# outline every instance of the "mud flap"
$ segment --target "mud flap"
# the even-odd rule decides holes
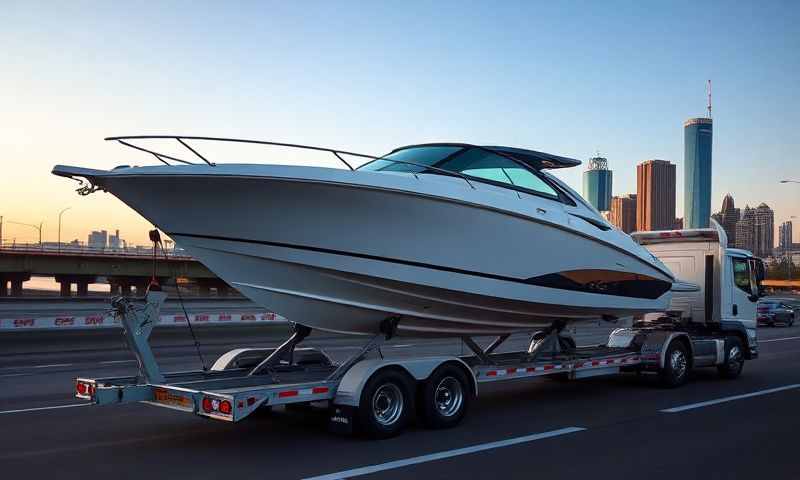
[[[345,405],[331,405],[329,412],[328,430],[333,433],[340,434],[349,435],[354,432],[354,426],[356,407]]]

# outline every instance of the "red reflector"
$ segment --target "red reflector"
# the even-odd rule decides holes
[[[205,397],[202,399],[202,407],[203,409],[206,413],[210,413],[213,409],[211,398]]]
[[[96,390],[95,385],[91,384],[88,387],[88,394],[93,397],[94,397]]]
[[[278,396],[281,398],[292,397],[297,396],[299,392],[296,390],[292,390],[290,391],[284,391],[280,392]]]
[[[312,394],[319,394],[326,393],[330,390],[329,389],[328,387],[316,387],[312,388]]]
[[[253,397],[249,397],[247,400],[247,404],[248,406],[252,406],[255,402],[257,400]]]
[[[81,395],[85,395],[87,392],[87,385],[79,382],[77,383],[76,384],[76,392]]]
[[[506,369],[506,371],[508,374],[512,374],[516,373],[516,369],[514,368],[510,368]]]
[[[497,376],[497,372],[495,371],[489,371],[488,373],[487,371],[487,376]]]
[[[224,414],[230,414],[232,411],[232,406],[230,402],[226,400],[224,400],[220,402],[219,407],[219,411]]]
[[[554,366],[552,365],[546,365],[542,368],[544,368],[544,370],[550,370],[554,368]]]
[[[527,369],[526,367],[526,372],[535,372],[535,367],[528,367]]]

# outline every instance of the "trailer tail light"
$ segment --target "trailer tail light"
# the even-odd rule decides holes
[[[231,415],[233,408],[232,403],[228,400],[222,400],[210,397],[203,397],[201,404],[202,404],[202,408],[205,413],[219,413],[225,415]]]
[[[78,381],[75,388],[76,394],[83,397],[89,396],[93,398],[96,392],[96,388],[94,384],[90,383],[82,382]]]

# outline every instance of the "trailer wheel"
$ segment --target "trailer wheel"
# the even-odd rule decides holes
[[[450,428],[456,426],[464,417],[468,409],[471,398],[470,382],[462,369],[452,365],[443,365],[436,369],[424,383],[420,401],[420,409],[421,419],[426,427],[435,429]]]
[[[671,388],[677,387],[683,385],[688,380],[690,365],[689,353],[685,344],[681,341],[673,340],[667,350],[665,358],[665,364],[660,373],[661,384],[666,387]]]
[[[413,414],[413,381],[406,374],[396,370],[384,370],[376,373],[369,379],[362,392],[357,415],[359,427],[366,436],[379,439],[392,437],[399,434],[408,423]]]
[[[725,338],[725,363],[717,367],[719,373],[722,378],[731,379],[738,377],[741,373],[744,365],[743,346],[741,339],[739,337],[732,336]]]

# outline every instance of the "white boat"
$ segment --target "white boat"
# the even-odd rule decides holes
[[[164,160],[182,160],[136,146],[155,155],[167,165],[117,168],[108,171],[58,165],[53,174],[88,180],[84,193],[100,189],[113,194],[169,235],[181,247],[254,302],[293,321],[316,329],[357,334],[376,334],[385,318],[398,318],[397,333],[443,335],[473,335],[538,329],[554,323],[633,315],[667,309],[673,277],[669,269],[627,235],[611,226],[579,195],[544,169],[578,166],[579,161],[529,150],[444,143],[403,147],[376,159],[356,169],[256,164],[210,164],[172,164]],[[202,137],[173,137],[200,156],[187,142],[205,140],[240,141]],[[296,146],[332,152],[339,158],[353,153],[315,147]],[[114,137],[129,146],[131,139],[153,137]]]

